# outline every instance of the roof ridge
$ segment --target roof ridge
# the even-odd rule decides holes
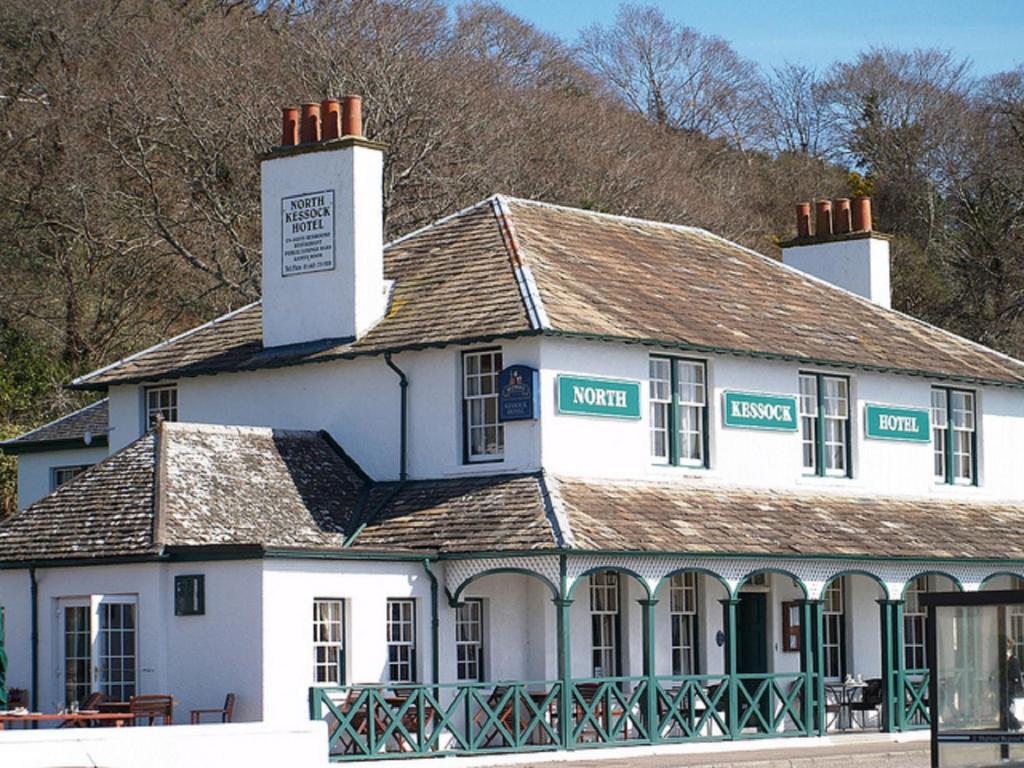
[[[383,244],[383,251],[389,248],[447,223],[454,219],[458,218],[486,205],[491,204],[498,195],[492,195],[471,205],[440,218]]]
[[[162,348],[227,320],[255,306],[260,305],[263,297],[204,323],[151,346],[115,361],[107,365],[89,372],[72,380],[70,386],[74,387],[86,383],[91,379],[119,366],[131,362],[140,357],[156,350]]]
[[[557,547],[571,549],[576,548],[575,535],[572,528],[569,516],[560,492],[558,477],[542,469],[538,475],[538,479],[545,511],[552,527]]]
[[[34,434],[42,430],[56,425],[64,421],[80,415],[92,409],[109,402],[109,396],[107,396],[65,415],[59,417],[28,431],[9,440],[0,442],[0,448],[4,445],[13,443],[17,441],[28,440]]]
[[[505,197],[499,194],[490,198],[492,211],[498,225],[500,234],[508,251],[510,265],[526,310],[528,322],[533,330],[550,329],[550,325],[540,292],[530,266],[526,263],[524,250],[519,242],[512,214],[507,205]]]

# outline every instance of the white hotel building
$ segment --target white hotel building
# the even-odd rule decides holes
[[[263,300],[82,377],[70,386],[104,393],[106,401],[3,445],[20,457],[21,512],[0,525],[0,601],[5,619],[6,687],[26,690],[34,707],[51,710],[98,689],[114,700],[141,693],[173,692],[181,708],[209,706],[236,692],[238,720],[328,719],[334,756],[542,749],[820,734],[847,727],[902,731],[928,722],[921,591],[1006,587],[1024,575],[1024,363],[890,309],[888,240],[872,231],[868,201],[819,206],[813,235],[806,207],[781,263],[699,229],[495,196],[388,244],[382,243],[381,146],[365,139],[347,100],[342,132],[330,103],[320,132],[313,109],[304,109],[302,142],[288,112],[283,143],[263,157]]]

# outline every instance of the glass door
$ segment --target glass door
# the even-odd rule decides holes
[[[63,677],[65,705],[84,701],[92,691],[101,691],[109,701],[126,701],[136,694],[137,668],[137,602],[135,596],[116,596],[95,595],[88,597],[59,600],[59,615],[61,623],[62,651],[61,670]]]

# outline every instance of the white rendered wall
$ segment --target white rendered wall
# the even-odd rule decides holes
[[[106,446],[84,447],[80,448],[20,454],[17,458],[18,466],[18,509],[23,509],[51,492],[52,470],[57,467],[81,465],[93,465],[107,457],[108,451]]]
[[[831,369],[729,356],[705,356],[708,377],[710,413],[710,470],[659,466],[650,461],[649,432],[648,363],[651,352],[643,347],[545,338],[541,352],[542,444],[544,468],[552,473],[600,478],[701,479],[766,487],[849,492],[875,492],[970,499],[1024,499],[1024,476],[1013,467],[1024,446],[1024,391],[1001,388],[973,388],[978,394],[980,487],[953,487],[934,483],[932,473],[932,444],[868,439],[864,434],[864,405],[872,403],[929,409],[932,382],[925,378]],[[722,426],[721,407],[724,390],[797,395],[801,370],[850,377],[853,479],[805,477],[801,464],[800,433],[730,428]],[[631,420],[559,414],[556,408],[556,377],[561,374],[628,379],[641,383],[641,420]]]
[[[784,248],[782,255],[783,263],[859,295],[885,307],[891,307],[890,258],[888,240],[876,237],[859,238],[836,240]]]
[[[260,371],[181,379],[178,383],[179,421],[313,430],[326,429],[372,478],[379,480],[397,479],[399,471],[400,393],[398,377],[379,356]],[[432,478],[461,475],[535,470],[539,465],[539,425],[532,420],[506,424],[506,454],[503,461],[468,466],[462,462],[461,399],[461,359],[464,348],[451,348],[396,354],[392,361],[406,373],[409,382],[408,467],[411,478]],[[143,430],[142,387],[122,386],[110,388],[111,446],[116,451],[140,436]],[[505,365],[520,364],[537,366],[539,340],[525,339],[502,344]]]
[[[260,720],[260,570],[258,562],[214,562],[179,565],[141,564],[37,569],[39,592],[39,680],[38,705],[45,711],[54,711],[63,705],[63,655],[59,607],[61,598],[88,597],[92,595],[137,595],[137,664],[139,693],[172,693],[176,698],[176,720],[187,722],[190,709],[219,707],[230,690],[238,695],[236,720]],[[7,619],[7,648],[11,669],[9,686],[31,689],[30,584],[27,570],[0,571],[0,605],[4,605]],[[203,573],[206,577],[207,615],[198,617],[174,617],[173,576],[178,573]]]

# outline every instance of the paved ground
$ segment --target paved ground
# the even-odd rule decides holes
[[[827,743],[806,744],[771,742],[761,747],[746,741],[742,748],[733,749],[727,744],[701,745],[702,749],[668,754],[640,754],[623,758],[621,751],[614,755],[602,756],[600,751],[579,751],[559,763],[551,761],[517,761],[515,768],[534,766],[539,768],[675,768],[845,768],[852,765],[858,768],[928,768],[931,762],[927,734],[894,740],[890,737],[872,737],[863,735],[829,738]]]

